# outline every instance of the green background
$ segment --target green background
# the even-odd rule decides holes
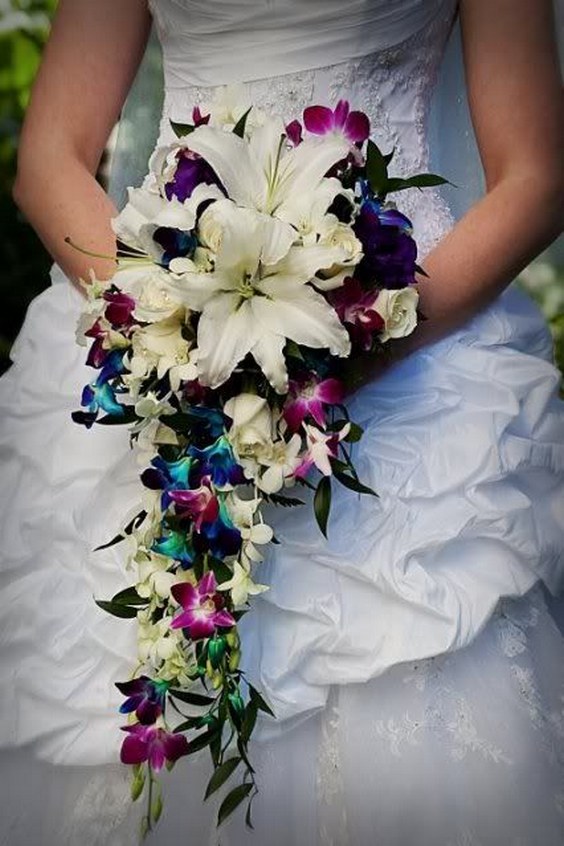
[[[29,301],[49,283],[48,272],[52,261],[11,199],[11,189],[16,169],[17,143],[33,81],[48,34],[49,20],[56,6],[56,0],[0,0],[0,222],[2,233],[0,241],[0,259],[2,270],[0,277],[0,372],[8,366],[10,348],[22,322]],[[561,244],[541,257],[522,274],[521,282],[541,306],[553,331],[557,361],[564,373],[564,268]]]

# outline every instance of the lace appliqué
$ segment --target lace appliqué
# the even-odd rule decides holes
[[[317,775],[316,782],[319,816],[318,820],[319,834],[319,846],[349,846],[350,842],[348,831],[344,788],[342,778],[339,745],[339,721],[338,688],[331,688],[326,705],[321,717],[320,742],[317,759]]]

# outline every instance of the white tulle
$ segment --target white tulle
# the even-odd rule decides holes
[[[201,846],[373,846],[563,846],[564,835],[564,640],[553,616],[564,611],[563,587],[564,471],[564,417],[548,328],[530,300],[511,285],[489,308],[451,336],[416,353],[349,400],[351,414],[366,430],[355,457],[360,476],[378,491],[379,499],[336,493],[328,542],[319,535],[308,508],[271,515],[280,543],[261,567],[260,580],[271,586],[242,621],[243,665],[273,706],[279,719],[260,718],[252,748],[260,790],[253,805],[254,834],[237,818],[214,832],[218,799],[201,804],[211,766],[205,753],[181,762],[166,779],[167,806],[153,843],[165,846],[185,840]],[[54,285],[33,302],[13,352],[14,364],[0,382],[0,458],[2,468],[0,660],[3,680],[0,710],[1,846],[131,846],[136,842],[139,808],[129,809],[127,775],[117,762],[120,738],[116,680],[126,679],[136,658],[135,624],[112,619],[96,608],[93,597],[106,598],[131,582],[120,546],[94,553],[136,510],[142,491],[126,432],[119,427],[79,428],[69,418],[91,373],[73,336],[82,299],[55,266]],[[371,118],[374,135],[386,148],[395,144],[398,174],[429,166],[430,98],[457,4],[448,0],[406,0],[354,3],[355,37],[336,28],[342,3],[152,0],[164,48],[167,85],[160,140],[170,137],[169,119],[214,95],[201,79],[225,82],[246,73],[248,96],[259,106],[294,118],[305,105],[347,97]],[[402,194],[399,206],[412,217],[423,257],[450,228],[456,216],[439,191]],[[433,155],[447,153],[443,138],[433,142]],[[284,58],[293,26],[296,47]],[[234,61],[243,49],[246,65]]]

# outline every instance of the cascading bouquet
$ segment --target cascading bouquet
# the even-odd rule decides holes
[[[383,354],[388,340],[408,335],[417,324],[416,251],[410,221],[386,199],[389,192],[444,183],[431,173],[400,180],[387,174],[393,154],[384,155],[370,139],[369,119],[342,100],[334,109],[313,105],[289,125],[252,107],[224,108],[231,94],[223,89],[208,109],[194,108],[191,125],[172,124],[178,140],[154,153],[144,187],[130,190],[128,203],[113,223],[118,243],[117,271],[110,281],[87,284],[89,304],[77,333],[82,344],[91,343],[87,363],[98,371],[97,378],[83,390],[82,409],[72,416],[82,425],[127,423],[142,467],[143,503],[136,517],[106,546],[129,538],[129,567],[135,571],[134,584],[98,606],[119,617],[137,619],[140,663],[130,679],[116,684],[125,699],[120,711],[129,716],[121,751],[122,762],[133,766],[133,799],[146,792],[148,803],[142,829],[147,832],[161,815],[162,797],[156,773],[181,757],[208,747],[214,767],[204,798],[221,788],[238,768],[243,771],[242,780],[226,794],[218,809],[218,825],[242,802],[247,799],[246,823],[251,827],[251,802],[258,789],[247,750],[259,710],[275,715],[242,670],[237,623],[249,608],[249,598],[268,589],[254,580],[254,570],[263,559],[261,548],[276,540],[263,515],[265,506],[296,506],[304,503],[286,492],[293,484],[312,489],[315,517],[325,534],[334,481],[362,494],[374,493],[357,478],[349,447],[363,435],[342,402],[356,364]]]

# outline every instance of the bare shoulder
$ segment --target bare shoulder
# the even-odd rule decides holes
[[[553,182],[559,190],[564,190],[564,161],[562,155],[564,139],[564,98],[556,42],[552,0],[461,0],[460,7],[464,54],[469,98],[473,120],[488,184],[493,185],[514,170]]]
[[[88,168],[94,172],[110,132],[118,116],[143,54],[150,29],[151,17],[145,0],[60,0],[54,20],[51,33],[35,83],[22,135],[21,148],[24,155],[27,149],[38,144],[55,145],[60,155],[69,149],[84,161]]]

